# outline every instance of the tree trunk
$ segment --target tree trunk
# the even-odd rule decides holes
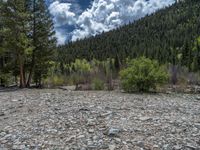
[[[171,80],[173,85],[177,85],[176,84],[178,80],[177,78],[177,74],[178,70],[176,65],[173,65],[172,68],[172,73]]]
[[[0,59],[0,69],[2,69],[3,69],[4,65],[3,61],[4,63],[3,58],[2,56]],[[4,86],[4,82],[2,78],[0,78],[0,86]],[[1,71],[2,70],[0,70],[0,71]]]
[[[33,54],[32,59],[31,66],[29,74],[27,82],[26,87],[30,87],[32,76],[35,64],[35,56],[33,51]]]
[[[24,68],[24,64],[21,56],[20,55],[19,60],[20,74],[20,88],[25,88],[26,84],[25,83]]]
[[[35,50],[34,48],[32,55],[32,59],[31,66],[28,78],[26,85],[26,87],[30,87],[32,76],[34,70],[35,62]],[[35,16],[36,8],[36,0],[33,0],[33,41],[34,45],[36,40],[35,38],[36,30],[36,20]]]

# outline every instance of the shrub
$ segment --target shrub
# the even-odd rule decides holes
[[[103,90],[104,88],[104,82],[101,80],[97,78],[96,78],[92,80],[92,89],[95,90]]]
[[[128,67],[120,72],[120,76],[122,85],[122,88],[127,92],[132,92],[136,91],[143,92],[147,92],[151,90],[151,89],[155,90],[157,85],[160,85],[166,82],[168,78],[168,74],[164,67],[163,66],[159,66],[159,64],[157,61],[148,59],[149,58],[142,57],[140,58],[139,58],[129,61],[128,66]]]
[[[56,75],[51,77],[50,77],[44,80],[44,85],[48,87],[52,87],[61,86],[65,84],[65,80],[64,76],[58,75],[60,76]]]

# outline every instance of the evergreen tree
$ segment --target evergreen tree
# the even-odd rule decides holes
[[[32,54],[31,57],[31,61],[29,65],[29,75],[27,83],[27,86],[30,86],[31,80],[33,75],[36,82],[41,86],[41,82],[42,78],[46,76],[51,63],[50,62],[54,57],[54,52],[56,48],[56,40],[54,34],[53,22],[52,21],[44,0],[30,0],[28,4],[29,10],[32,15],[31,22],[32,32],[31,36],[33,40],[34,49]]]
[[[27,55],[31,53],[32,51],[31,39],[27,36],[30,32],[29,23],[30,15],[27,10],[26,4],[26,0],[8,0],[6,1],[5,1],[1,8],[1,10],[2,20],[4,25],[3,34],[4,38],[3,43],[5,50],[6,48],[6,53],[10,53],[12,56],[12,60],[16,60],[17,68],[19,72],[20,82],[20,87],[22,87],[22,88],[26,86],[25,69],[25,64],[27,57]]]

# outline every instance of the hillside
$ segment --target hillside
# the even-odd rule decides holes
[[[200,34],[200,1],[196,0],[186,0],[188,1],[176,3],[170,7],[161,10],[151,15],[145,17],[135,22],[112,31],[103,34],[77,41],[73,43],[71,42],[64,46],[60,46],[60,56],[59,60],[63,63],[67,63],[74,60],[76,58],[84,58],[89,59],[95,58],[101,60],[111,57],[117,59],[121,63],[125,58],[129,57],[134,58],[138,56],[144,55],[148,57],[158,59],[161,63],[169,62],[176,63],[176,57],[180,53],[182,57],[183,65],[192,65],[190,61],[192,57],[191,51],[194,46],[194,42]]]

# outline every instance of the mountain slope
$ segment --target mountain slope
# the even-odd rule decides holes
[[[60,60],[65,63],[72,61],[76,58],[84,58],[89,59],[95,58],[101,60],[105,59],[109,57],[115,58],[119,61],[121,61],[128,57],[134,58],[138,56],[144,55],[148,57],[157,59],[161,62],[170,62],[174,61],[174,57],[178,54],[187,55],[192,48],[194,44],[194,40],[200,35],[200,0],[186,0],[188,1],[176,3],[170,7],[161,10],[149,16],[147,16],[135,22],[112,31],[95,36],[97,37],[92,37],[72,43],[60,47]]]

